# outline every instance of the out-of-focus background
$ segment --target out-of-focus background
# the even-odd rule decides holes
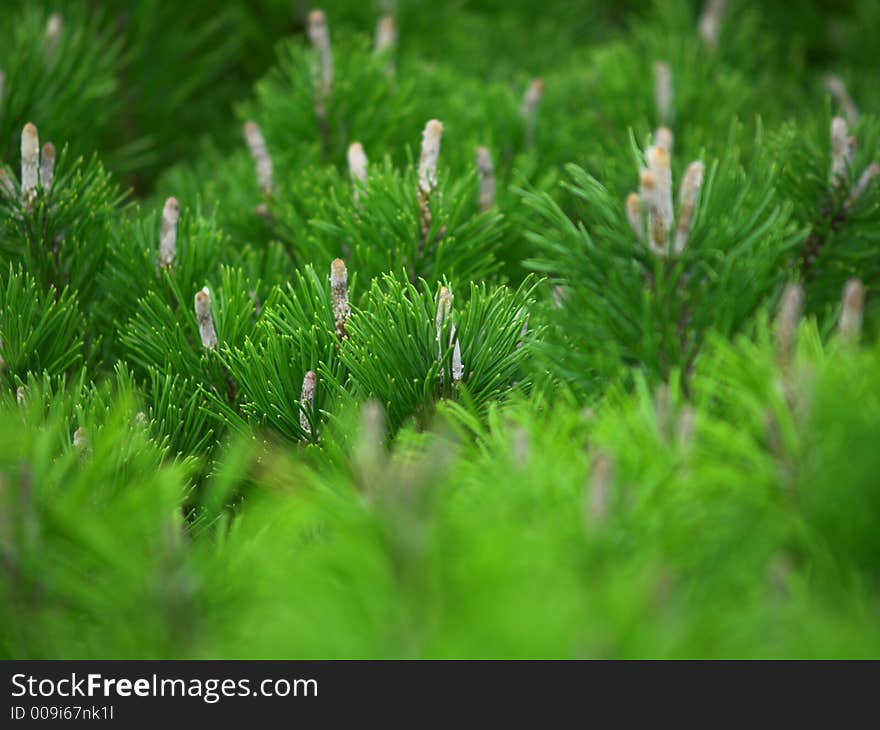
[[[0,121],[3,158],[12,162],[22,124],[32,118],[52,125],[57,139],[68,140],[81,152],[100,149],[103,160],[140,194],[149,192],[162,170],[196,156],[199,138],[209,134],[221,143],[241,136],[233,110],[274,62],[277,43],[288,36],[304,37],[306,16],[313,5],[302,0],[187,0],[72,0],[60,1],[5,0],[0,38],[0,67],[7,76]],[[378,16],[392,12],[397,20],[400,63],[434,64],[488,82],[511,82],[560,71],[560,59],[569,58],[573,67],[587,62],[585,51],[594,45],[628,37],[647,19],[661,14],[672,23],[693,21],[703,2],[647,2],[595,0],[588,2],[538,2],[527,0],[328,0],[320,4],[331,22],[331,34],[373,33]],[[728,3],[730,19],[746,18],[748,29],[772,35],[771,57],[760,40],[761,61],[816,71],[845,69],[850,91],[869,110],[876,101],[876,80],[880,62],[865,29],[880,28],[880,4],[869,0],[806,0],[795,3]],[[65,27],[57,54],[46,54],[32,42],[36,34],[51,27],[52,14],[57,13]],[[50,80],[35,70],[38,64],[54,65]],[[77,53],[63,53],[67,44]]]

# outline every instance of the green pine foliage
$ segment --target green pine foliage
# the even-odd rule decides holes
[[[547,4],[530,0],[372,3],[329,0],[321,9],[278,0],[8,2],[0,43],[0,658],[295,658],[878,657],[880,389],[880,101],[871,31],[877,24],[876,2],[806,3],[800,12],[739,2]]]
[[[703,333],[710,330],[731,336],[748,323],[760,307],[771,302],[781,282],[785,280],[793,249],[803,237],[792,220],[791,203],[773,198],[779,175],[779,166],[759,153],[744,163],[734,140],[730,139],[725,157],[708,163],[688,243],[681,255],[656,256],[644,242],[650,231],[634,231],[627,221],[622,203],[627,189],[610,190],[583,169],[572,165],[566,170],[571,181],[564,184],[576,217],[573,221],[548,193],[524,192],[524,204],[535,211],[528,237],[537,256],[526,264],[547,275],[557,288],[548,307],[548,316],[554,323],[554,333],[547,341],[547,359],[565,372],[569,383],[582,383],[585,391],[593,379],[617,376],[622,366],[638,368],[666,379],[675,368],[689,373],[700,350]],[[737,293],[734,302],[717,298],[718,289]],[[683,176],[683,168],[673,165],[673,184]],[[645,163],[639,150],[634,151],[640,167]]]

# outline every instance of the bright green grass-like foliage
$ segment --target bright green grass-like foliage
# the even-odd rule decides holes
[[[880,135],[875,2],[806,3],[799,13],[744,2],[538,3],[531,0],[373,3],[330,0],[320,9],[280,0],[8,2],[0,46],[0,658],[878,657],[880,584],[880,342]]]

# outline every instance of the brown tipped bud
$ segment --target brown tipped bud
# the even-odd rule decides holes
[[[661,126],[655,130],[654,138],[654,142],[656,146],[666,150],[667,152],[671,154],[674,142],[674,136],[669,127]]]
[[[316,386],[316,376],[315,372],[310,370],[304,376],[302,385],[300,403],[301,410],[300,415],[300,424],[302,428],[308,435],[312,435],[312,430],[310,418],[314,411],[314,406]]]
[[[333,65],[328,27],[325,15],[322,10],[312,10],[308,16],[308,35],[313,48],[318,52],[320,63],[320,74],[323,91],[327,94],[332,87],[333,79]]]
[[[537,114],[544,92],[544,80],[537,78],[530,82],[525,92],[522,102],[520,112],[525,124],[525,145],[530,148],[534,141],[535,131],[537,120]]]
[[[703,41],[708,47],[713,49],[717,48],[720,29],[725,6],[725,0],[708,0],[705,4],[698,21],[698,27],[700,35]]]
[[[858,110],[843,81],[839,76],[829,73],[822,78],[825,86],[849,123],[854,125],[858,122],[859,116]]]
[[[264,138],[258,125],[254,121],[249,121],[244,124],[244,136],[248,147],[255,164],[258,183],[261,191],[266,195],[270,195],[273,188],[273,165]]]
[[[418,172],[418,198],[419,212],[423,243],[427,238],[432,222],[432,215],[429,204],[431,194],[437,186],[437,169],[443,126],[440,121],[433,119],[426,124],[423,134]]]
[[[40,153],[39,138],[37,127],[31,123],[27,123],[22,130],[21,139],[21,193],[23,202],[27,204],[33,201],[39,180],[39,157]]]
[[[841,339],[848,342],[857,342],[860,337],[862,324],[864,301],[864,287],[859,279],[849,279],[844,288],[841,312],[838,324],[838,334]]]
[[[640,186],[641,200],[647,209],[649,242],[650,249],[656,256],[666,256],[669,230],[674,222],[672,210],[672,184],[669,152],[665,148],[655,145],[648,148],[645,153],[647,168],[640,173]]]
[[[873,162],[864,170],[857,183],[852,190],[848,201],[848,205],[853,205],[867,190],[874,179],[880,175],[880,164]]]
[[[646,202],[656,195],[657,183],[656,175],[649,170],[641,170],[640,175],[641,199]]]
[[[22,385],[17,388],[16,393],[16,401],[18,406],[25,406],[27,403],[28,396],[30,392],[30,388],[26,385]]]
[[[159,263],[160,268],[166,268],[172,266],[176,255],[177,229],[179,218],[179,203],[175,197],[169,197],[164,204],[160,232]]]
[[[625,203],[626,216],[630,226],[640,241],[643,237],[642,210],[641,199],[637,193],[633,192],[627,196]]]
[[[700,161],[694,161],[689,165],[683,178],[679,196],[679,202],[680,206],[678,224],[674,244],[674,251],[677,255],[684,251],[689,239],[697,198],[702,184],[704,173],[704,164]]]
[[[393,49],[397,41],[397,28],[395,18],[391,15],[385,15],[379,19],[376,30],[375,43],[375,53],[383,53]]]
[[[613,457],[605,452],[599,452],[594,456],[589,474],[586,498],[586,519],[587,527],[593,529],[603,526],[607,521],[610,513],[611,491],[613,482],[614,462]]]
[[[201,342],[204,348],[209,349],[215,349],[218,343],[218,340],[213,320],[211,308],[211,298],[209,290],[207,286],[196,293],[194,300],[195,311],[198,323]]]
[[[496,188],[494,169],[490,153],[487,147],[483,146],[478,146],[476,152],[476,165],[479,183],[478,208],[480,212],[484,212],[492,208],[495,204]]]
[[[346,265],[342,259],[337,258],[332,262],[330,279],[331,285],[331,297],[336,333],[337,337],[341,340],[347,337],[346,325],[350,315],[350,308],[348,296],[348,281]]]
[[[51,142],[47,142],[42,149],[40,161],[40,181],[43,188],[47,192],[51,189],[54,179],[56,152],[55,145]]]
[[[783,293],[775,323],[775,335],[777,359],[785,367],[791,362],[793,355],[797,330],[804,304],[804,291],[801,285],[797,283],[789,283]]]
[[[673,214],[671,165],[670,155],[667,149],[655,145],[650,147],[646,151],[646,159],[648,168],[656,177],[656,202],[664,225],[667,230],[672,226],[674,221]]]
[[[544,88],[544,81],[540,78],[536,78],[531,80],[524,94],[520,110],[521,116],[527,120],[535,116],[543,96]]]
[[[654,64],[654,87],[655,103],[657,118],[660,124],[665,126],[671,122],[672,114],[672,101],[673,97],[672,78],[672,73],[669,64],[664,61],[659,61]]]
[[[648,226],[648,238],[649,248],[653,254],[664,257],[667,253],[667,230],[662,217],[660,209],[658,191],[658,183],[656,175],[651,170],[643,170],[640,175],[640,181],[641,199],[647,208]]]

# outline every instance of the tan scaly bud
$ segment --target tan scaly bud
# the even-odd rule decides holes
[[[175,197],[169,197],[164,204],[160,232],[159,263],[159,267],[164,269],[172,266],[176,255],[177,230],[179,218],[179,203]]]
[[[804,291],[801,285],[797,283],[789,283],[783,293],[775,323],[775,337],[777,358],[783,366],[787,366],[791,361],[793,356],[797,329],[802,313],[804,301]]]
[[[530,82],[525,92],[521,105],[520,112],[525,124],[525,143],[527,147],[531,147],[534,141],[535,131],[537,120],[537,114],[544,92],[544,80],[537,78]]]
[[[669,125],[671,121],[673,94],[671,69],[668,63],[664,61],[659,61],[654,64],[654,91],[656,112],[659,123],[664,126]]]
[[[327,109],[332,89],[333,74],[332,57],[330,46],[329,33],[324,13],[319,10],[313,10],[308,17],[308,34],[312,45],[319,57],[319,66],[314,81],[314,102],[315,116],[320,130],[324,154],[328,153],[329,139],[328,116]]]
[[[366,185],[368,181],[368,160],[365,154],[362,144],[357,141],[348,146],[347,156],[349,171],[353,187],[353,196],[355,203],[359,205],[359,198],[360,188]]]
[[[308,16],[308,35],[313,48],[318,52],[320,64],[321,87],[325,95],[329,95],[333,82],[333,65],[328,26],[324,12],[320,10],[312,10]]]
[[[831,123],[831,161],[830,180],[833,185],[838,186],[846,179],[848,168],[851,164],[855,149],[855,139],[848,135],[848,128],[846,120],[841,117],[834,117]]]
[[[258,184],[264,195],[270,195],[273,188],[273,171],[272,160],[267,148],[265,140],[259,127],[255,122],[249,121],[244,124],[244,136],[251,155],[255,163]]]
[[[56,156],[56,150],[53,142],[48,142],[43,145],[40,161],[40,181],[44,191],[48,192],[50,190],[54,180],[54,175]]]
[[[440,121],[433,119],[428,122],[424,128],[418,172],[419,182],[419,188],[426,193],[432,192],[437,187],[437,169],[443,126]]]
[[[639,240],[643,239],[642,210],[642,203],[641,199],[637,193],[633,192],[627,196],[625,203],[626,216],[629,224]]]
[[[652,253],[659,256],[665,256],[667,252],[667,230],[662,218],[658,201],[658,187],[656,175],[649,170],[643,170],[640,175],[640,182],[641,198],[647,210],[648,226],[648,239],[649,247]]]
[[[211,310],[211,298],[209,290],[207,286],[196,293],[194,300],[194,306],[199,328],[201,342],[204,348],[211,349],[216,348],[218,341]]]
[[[48,17],[45,33],[45,50],[47,55],[53,54],[60,38],[63,27],[63,21],[62,16],[58,13],[53,13]]]
[[[337,337],[341,340],[347,337],[346,328],[347,322],[350,316],[350,308],[348,294],[348,279],[346,266],[342,259],[338,258],[332,261],[330,278],[331,286],[331,299],[336,333]]]
[[[478,146],[476,152],[476,165],[479,181],[478,208],[480,212],[484,212],[490,209],[495,205],[496,191],[496,184],[493,164],[490,153],[487,147],[483,146]]]
[[[664,149],[671,154],[674,142],[674,136],[671,130],[665,126],[661,126],[656,129],[654,136],[654,141],[655,145]]]
[[[823,80],[826,88],[832,96],[838,107],[842,109],[845,117],[850,124],[854,125],[858,122],[859,116],[859,112],[842,79],[835,74],[828,73],[824,76]]]
[[[397,28],[395,18],[391,15],[384,15],[379,19],[376,30],[375,41],[375,53],[380,54],[391,50],[395,47],[397,40]]]
[[[842,306],[838,326],[838,334],[841,339],[848,342],[858,342],[861,332],[864,302],[864,287],[859,279],[849,279],[844,288]]]
[[[307,371],[304,377],[302,385],[300,403],[300,424],[302,428],[307,434],[312,435],[312,430],[309,416],[314,410],[314,406],[316,386],[316,375],[314,371]]]
[[[39,158],[40,152],[38,131],[35,125],[27,122],[22,131],[21,138],[21,190],[22,200],[26,205],[31,203],[35,198],[39,177]]]
[[[29,387],[26,385],[22,385],[17,388],[16,393],[16,401],[17,405],[22,407],[27,405],[27,401],[30,391]]]
[[[717,48],[720,28],[726,2],[723,0],[708,0],[705,4],[698,21],[698,27],[700,35],[704,43],[710,48]]]
[[[431,194],[437,188],[437,169],[443,126],[440,121],[433,119],[426,124],[423,134],[418,172],[418,199],[420,220],[423,239],[426,239],[432,222],[432,216],[429,203]]]
[[[656,201],[663,224],[668,231],[673,226],[672,178],[669,151],[656,145],[646,149],[646,159],[648,168],[656,177]]]
[[[677,255],[684,251],[689,239],[697,198],[704,178],[704,164],[700,161],[694,161],[688,167],[682,181],[679,197],[679,213],[678,222],[674,244],[674,251]]]

